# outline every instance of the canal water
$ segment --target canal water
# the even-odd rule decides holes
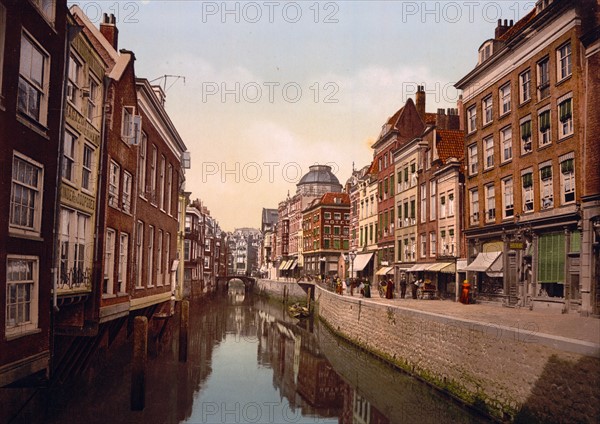
[[[196,423],[324,423],[389,424],[402,423],[476,423],[485,421],[426,385],[396,370],[338,339],[316,321],[300,322],[289,317],[283,305],[245,294],[243,287],[233,287],[227,295],[190,304],[189,354],[186,363],[178,362],[177,320],[163,327],[160,342],[151,342],[147,368],[145,409],[137,412],[130,411],[131,368],[128,360],[132,348],[127,342],[121,348],[122,352],[101,367],[97,365],[84,382],[47,393],[48,405],[44,416],[33,422],[56,423],[142,423],[147,424]]]

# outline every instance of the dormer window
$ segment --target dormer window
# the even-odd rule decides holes
[[[479,50],[479,64],[483,63],[486,60],[493,54],[493,40],[489,40],[482,44],[482,45]]]

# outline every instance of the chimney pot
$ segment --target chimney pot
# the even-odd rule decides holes
[[[504,26],[508,26],[508,20],[506,19],[504,19]]]
[[[511,28],[514,24],[514,22],[511,18],[510,23]]]

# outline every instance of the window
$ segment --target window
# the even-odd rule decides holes
[[[121,233],[120,236],[119,251],[118,274],[118,293],[125,293],[126,291],[127,276],[128,262],[128,253],[129,235],[126,233]]]
[[[39,261],[37,257],[29,256],[20,256],[8,255],[6,266],[6,307],[5,330],[6,336],[12,336],[25,333],[37,329],[38,315],[39,266]]]
[[[449,193],[448,196],[448,217],[450,217],[454,216],[454,195],[453,193]]]
[[[539,126],[539,143],[540,147],[547,145],[551,143],[551,135],[550,110],[548,109],[539,114],[538,118]]]
[[[33,233],[39,236],[41,227],[42,200],[43,186],[43,170],[42,165],[15,152],[13,156],[9,223],[11,232]]]
[[[436,218],[437,205],[436,188],[436,181],[431,181],[430,184],[430,220],[435,220]]]
[[[20,67],[20,72],[17,103],[19,112],[36,121],[43,125],[46,125],[47,103],[48,99],[49,59],[48,55],[39,48],[27,35],[23,34],[21,38]]]
[[[525,213],[533,211],[534,207],[534,200],[533,177],[533,173],[529,170],[522,174],[522,192],[523,212]]]
[[[436,239],[436,234],[435,232],[431,232],[430,235],[430,256],[432,256],[432,257],[436,255],[437,244]]]
[[[476,106],[473,106],[468,109],[467,110],[467,133],[470,133],[476,130]]]
[[[514,214],[513,186],[513,181],[511,177],[502,180],[504,205],[503,206],[503,218],[512,217]]]
[[[151,203],[156,204],[157,198],[156,193],[157,171],[157,147],[154,145],[152,145],[152,155],[150,167],[151,186],[150,189],[150,199]]]
[[[138,183],[140,196],[144,198],[146,193],[148,189],[146,185],[146,172],[147,160],[146,162],[147,154],[147,135],[142,132],[141,141],[139,149],[138,164]]]
[[[157,239],[157,258],[156,262],[157,270],[157,285],[163,285],[163,275],[162,271],[163,261],[163,231],[159,229]]]
[[[135,114],[135,106],[123,106],[122,112],[121,135],[122,139],[126,139],[130,138],[134,135],[133,118]]]
[[[109,228],[106,230],[105,251],[104,276],[103,283],[103,294],[113,294],[114,290],[114,281],[115,249],[116,235],[115,230]]]
[[[60,228],[59,232],[60,250],[60,288],[66,289],[81,288],[91,288],[91,262],[86,262],[86,255],[91,258],[91,252],[86,251],[93,244],[92,225],[90,216],[71,210],[65,208],[61,208],[60,213]]]
[[[323,227],[324,231],[324,235],[325,233],[326,235],[331,234],[331,226],[327,225]]]
[[[441,197],[440,195],[440,218],[445,218],[446,216],[446,197],[442,195]]]
[[[191,259],[191,240],[189,239],[185,239],[184,242],[184,261],[190,261]]]
[[[147,280],[148,282],[147,287],[151,287],[154,286],[154,268],[153,270],[154,265],[153,261],[154,245],[154,232],[155,230],[153,225],[149,225],[148,230],[148,234],[147,257]]]
[[[420,235],[421,243],[421,250],[420,254],[422,258],[425,258],[426,257],[427,249],[427,239],[426,234],[422,234]]]
[[[520,94],[519,92],[520,98],[520,103],[524,103],[530,99],[531,95],[531,74],[530,69],[528,69],[519,75]]]
[[[93,191],[92,182],[93,175],[92,174],[93,170],[94,156],[94,150],[89,144],[84,144],[83,148],[82,165],[82,177],[81,186],[83,190],[89,191]]]
[[[485,204],[486,209],[485,220],[487,222],[494,222],[496,217],[495,204],[495,189],[494,184],[490,184],[485,186],[485,193],[486,199],[485,197],[486,206]]]
[[[571,55],[571,46],[570,42],[560,47],[557,51],[557,67],[558,65],[557,73],[559,81],[570,76],[572,72]]]
[[[500,135],[502,147],[502,161],[504,162],[508,161],[512,159],[512,129],[510,126],[505,128],[500,131]]]
[[[108,204],[113,207],[118,208],[119,206],[119,189],[120,169],[119,165],[115,162],[111,160],[109,166],[109,195]]]
[[[166,285],[170,284],[170,245],[171,236],[169,232],[166,232],[165,239],[165,251],[164,280],[164,284]]]
[[[132,176],[129,172],[125,171],[123,173],[122,202],[122,210],[127,213],[130,213],[131,209],[131,203],[132,181]]]
[[[50,22],[54,22],[54,4],[55,0],[33,0],[33,3],[39,8],[42,13]]]
[[[478,170],[478,159],[477,144],[474,144],[468,147],[469,169],[469,175],[473,175],[477,174]]]
[[[484,162],[485,169],[489,169],[493,167],[494,165],[494,147],[493,136],[491,136],[483,140],[483,143],[485,151],[484,153],[485,155],[485,164]]]
[[[65,131],[64,137],[63,150],[63,156],[64,154],[63,162],[62,177],[70,182],[74,182],[74,174],[75,152],[75,148],[77,137],[68,131]]]
[[[136,285],[137,289],[142,287],[142,280],[143,246],[144,224],[139,220],[137,224],[136,237]]]
[[[77,58],[71,54],[69,59],[69,63],[67,87],[67,99],[77,110],[81,109],[81,81],[82,68],[81,61]]]
[[[565,159],[560,162],[561,170],[561,181],[562,201],[564,204],[574,202],[575,200],[575,183],[574,160],[572,152],[571,154],[565,155],[569,159]]]
[[[350,214],[348,213],[344,213],[344,220],[350,220]]]
[[[485,125],[493,121],[493,112],[492,95],[488,95],[482,102],[483,116],[483,125]]]
[[[563,297],[564,293],[564,276],[566,251],[565,244],[565,235],[562,233],[553,233],[551,234],[543,234],[539,236],[538,243],[538,269],[537,267],[538,282],[540,287],[537,296],[552,297]]]
[[[98,126],[99,119],[100,115],[98,111],[99,110],[98,106],[99,94],[99,84],[94,78],[90,76],[88,80],[88,86],[89,94],[88,92],[87,111],[87,118],[94,126]]]
[[[159,200],[159,205],[160,209],[164,211],[165,209],[164,201],[165,199],[164,193],[165,187],[165,176],[166,164],[166,160],[164,155],[161,155],[161,161],[159,175],[159,194],[158,192]]]
[[[559,126],[559,139],[573,134],[573,116],[572,99],[570,96],[573,94],[570,94],[558,100]]]
[[[420,206],[421,212],[421,221],[422,223],[426,222],[426,199],[427,201],[426,184],[424,183],[420,185],[420,196],[421,202]],[[406,214],[405,217],[406,219]]]
[[[167,170],[167,179],[166,206],[166,210],[169,215],[171,215],[172,211],[172,203],[173,175],[173,167],[169,162]]]
[[[503,115],[511,111],[511,87],[510,82],[502,86],[499,90],[500,106],[500,115]]]
[[[528,116],[522,120],[520,125],[521,139],[521,154],[525,154],[531,152],[532,150],[531,126],[531,118]]]
[[[553,190],[552,167],[550,163],[546,165],[540,165],[540,183],[541,189],[540,193],[541,197],[541,202],[540,202],[542,209],[545,209],[553,207]]]
[[[331,218],[331,213],[329,212],[324,212],[324,219],[326,220],[330,220]],[[317,217],[318,219],[318,215],[314,215]]]
[[[341,220],[341,213],[334,213],[334,220]]]
[[[479,207],[478,194],[478,190],[479,189],[475,188],[470,190],[469,195],[470,193],[470,213],[471,211],[470,219],[470,223],[473,224],[477,224],[479,221]]]
[[[549,64],[549,58],[547,57],[537,63],[537,68],[538,96],[538,100],[541,100],[549,96],[550,92],[550,87]]]
[[[324,239],[323,242],[323,248],[326,249],[330,248],[330,240],[328,239]],[[318,247],[318,243],[316,240],[314,243],[316,250]]]
[[[450,228],[448,231],[449,235],[449,244],[450,254],[453,255],[455,254],[455,247],[454,232],[454,228]]]

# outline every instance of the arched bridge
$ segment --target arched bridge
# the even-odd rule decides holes
[[[229,285],[230,281],[235,279],[240,280],[245,284],[246,291],[251,291],[254,287],[256,282],[256,278],[238,275],[227,275],[225,276],[218,276],[216,279],[218,289],[228,290]]]

